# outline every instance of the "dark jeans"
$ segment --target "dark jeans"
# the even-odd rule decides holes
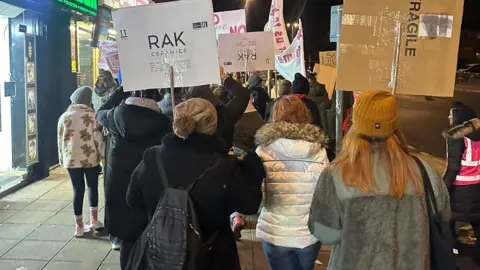
[[[310,246],[306,247],[302,249],[298,248],[293,248],[278,246],[273,245],[262,240],[262,245],[269,265],[271,270],[314,270],[315,261],[319,253],[321,247],[321,243],[319,242]]]
[[[74,212],[75,216],[81,216],[82,214],[83,202],[85,190],[85,178],[87,183],[89,197],[90,207],[98,207],[98,181],[100,169],[100,166],[90,168],[73,168],[68,170],[71,180],[73,187],[73,204]]]
[[[135,243],[136,242],[122,241],[122,245],[120,251],[120,259],[121,269],[124,270],[126,267],[127,266],[130,254]]]

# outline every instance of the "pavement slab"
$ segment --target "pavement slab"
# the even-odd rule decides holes
[[[0,269],[5,270],[42,270],[44,266],[48,263],[48,261],[28,260],[14,260],[0,259]]]
[[[7,259],[30,260],[42,260],[49,261],[56,254],[65,246],[66,242],[41,241],[24,240],[17,245],[4,255],[3,254],[2,258]]]

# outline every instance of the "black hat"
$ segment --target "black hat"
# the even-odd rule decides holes
[[[294,81],[292,83],[291,93],[294,94],[308,94],[310,89],[309,81],[301,74],[296,72]]]

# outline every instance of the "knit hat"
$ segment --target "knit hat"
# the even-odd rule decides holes
[[[218,97],[214,95],[213,91],[211,89],[208,85],[201,85],[203,86],[199,86],[191,87],[189,88],[186,94],[186,99],[199,98],[207,100],[214,106],[216,106],[219,102],[219,101]]]
[[[257,75],[253,75],[248,78],[248,85],[249,89],[251,87],[260,87],[263,80],[262,79],[262,78]]]
[[[367,91],[360,94],[353,107],[353,128],[354,128],[364,135],[372,137],[386,137],[395,132],[398,128],[398,109],[396,100],[394,96],[388,92],[380,90],[376,90],[372,91]]]
[[[217,112],[214,106],[207,100],[200,98],[191,98],[181,103],[176,106],[174,112],[173,131],[178,137],[186,139],[193,132],[213,135],[217,128]]]
[[[81,104],[90,106],[92,103],[92,90],[90,87],[86,86],[82,86],[74,91],[72,95],[70,96],[70,100],[71,100],[73,104]]]
[[[292,82],[291,93],[292,94],[303,94],[307,95],[309,92],[310,88],[309,81],[301,74],[296,72],[294,81]]]

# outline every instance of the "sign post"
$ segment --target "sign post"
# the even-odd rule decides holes
[[[343,91],[337,89],[337,84],[335,84],[336,98],[335,102],[336,120],[336,127],[335,131],[336,143],[336,151],[337,155],[340,153],[342,145],[343,135],[343,117],[345,109],[343,101]],[[340,44],[340,31],[341,23],[342,5],[333,6],[331,10],[331,28],[330,39],[332,42],[336,42],[336,56],[337,74],[338,72],[338,60]]]

